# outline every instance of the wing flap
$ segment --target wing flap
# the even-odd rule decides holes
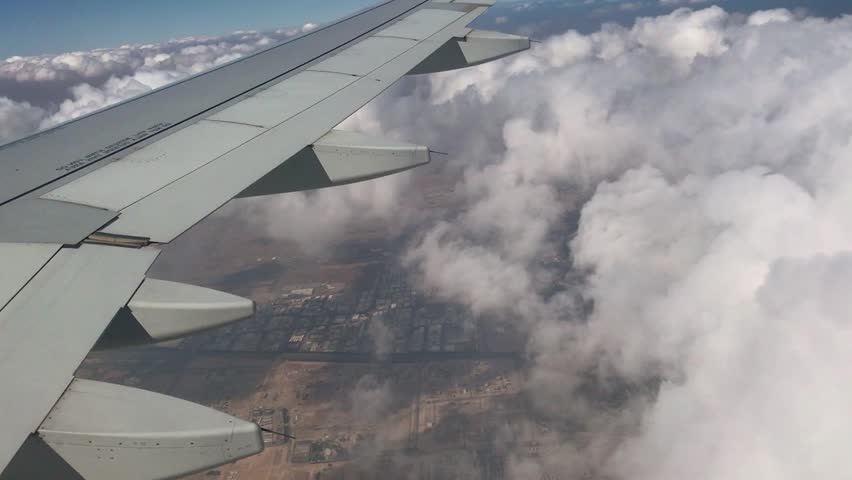
[[[51,258],[59,249],[61,245],[50,244],[5,243],[0,243],[0,256],[3,260],[3,272],[0,276],[0,312],[7,304]]]
[[[57,253],[8,304],[0,313],[0,385],[5,386],[0,401],[0,411],[11,413],[0,417],[0,471],[5,467],[29,435],[35,431],[72,379],[74,372],[119,309],[127,303],[144,278],[144,274],[159,252],[152,249],[140,250],[90,245],[83,245],[77,249],[64,248]]]

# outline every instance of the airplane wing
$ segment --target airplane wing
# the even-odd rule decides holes
[[[0,148],[0,472],[0,479],[51,478],[58,467],[87,480],[173,478],[260,452],[263,447],[257,425],[188,402],[142,390],[74,378],[75,371],[90,350],[158,342],[249,317],[255,312],[252,301],[220,292],[145,277],[161,248],[232,198],[273,194],[346,184],[405,170],[429,162],[429,148],[333,128],[405,75],[457,69],[497,59],[529,48],[528,38],[467,28],[494,0],[390,0],[298,38]]]

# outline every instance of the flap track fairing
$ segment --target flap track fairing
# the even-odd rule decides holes
[[[409,72],[409,75],[426,74],[454,70],[478,65],[506,57],[530,48],[530,38],[498,32],[479,30],[471,30],[462,37],[453,38],[438,49],[417,66]]]

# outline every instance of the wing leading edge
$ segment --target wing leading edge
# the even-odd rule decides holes
[[[407,74],[429,73],[476,65],[530,48],[526,38],[467,28],[494,0],[392,0],[302,37],[7,146],[0,148],[0,252],[12,275],[0,280],[0,382],[10,387],[0,397],[0,479],[30,471],[47,452],[75,474],[90,480],[113,478],[124,468],[133,468],[134,478],[172,478],[262,451],[257,426],[198,406],[137,390],[73,378],[75,370],[91,349],[157,342],[251,316],[254,303],[223,293],[146,278],[145,273],[164,245],[233,197],[267,195],[357,182],[411,168],[429,162],[429,148],[335,130],[335,126]],[[180,411],[184,422],[163,412]],[[151,410],[150,405],[172,405]]]

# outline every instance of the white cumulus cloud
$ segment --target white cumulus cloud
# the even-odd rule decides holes
[[[0,61],[0,119],[15,116],[16,120],[0,123],[0,144],[16,139],[36,129],[44,129],[186,77],[236,59],[244,55],[272,45],[285,39],[317,28],[317,24],[307,24],[300,28],[279,30],[267,32],[243,31],[220,37],[189,37],[160,44],[136,45],[52,55],[22,57],[16,56]],[[18,119],[23,111],[28,113]],[[29,125],[23,129],[18,124]]]
[[[515,478],[540,478],[543,472],[571,472],[579,465],[616,478],[841,478],[852,474],[852,464],[842,452],[852,427],[844,418],[850,397],[848,305],[837,289],[849,274],[852,222],[847,212],[852,182],[852,105],[844,90],[852,78],[852,19],[796,18],[784,9],[739,17],[713,7],[638,20],[633,28],[610,26],[588,37],[569,32],[548,41],[530,55],[468,71],[437,76],[408,99],[408,112],[433,111],[434,123],[418,118],[408,136],[441,129],[439,122],[465,126],[469,108],[482,120],[464,129],[465,137],[498,135],[499,145],[461,149],[467,167],[458,188],[468,203],[454,221],[437,223],[410,248],[408,260],[423,282],[452,300],[527,323],[532,336],[530,352],[537,362],[529,377],[529,393],[549,416],[581,422],[600,439],[621,435],[621,441],[578,447],[567,433],[562,448],[534,461],[519,455],[513,465]],[[662,378],[660,389],[639,403],[591,413],[581,394],[587,369],[635,384]],[[576,268],[588,274],[578,288],[552,294],[560,281],[542,260],[568,240]],[[582,205],[576,237],[555,237],[579,201]],[[571,293],[579,293],[592,307],[583,315]],[[390,116],[388,126],[401,125],[402,118]]]

